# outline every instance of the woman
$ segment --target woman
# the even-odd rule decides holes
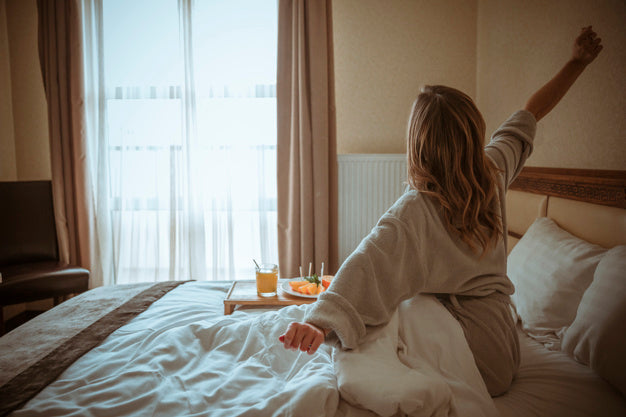
[[[494,134],[488,146],[483,149],[485,122],[471,99],[459,91],[445,86],[426,86],[414,103],[408,129],[408,181],[411,188],[381,218],[378,224],[343,264],[329,287],[309,309],[302,323],[291,323],[280,339],[286,348],[314,353],[322,342],[337,343],[344,349],[356,348],[365,336],[367,327],[387,323],[400,302],[419,293],[434,293],[462,326],[478,368],[492,397],[507,391],[519,365],[519,346],[510,298],[515,289],[506,275],[506,224],[504,196],[508,186],[518,174],[531,152],[536,123],[556,105],[589,63],[593,61],[603,47],[590,26],[583,29],[574,44],[572,57],[556,76],[530,98],[524,109],[513,114]]]

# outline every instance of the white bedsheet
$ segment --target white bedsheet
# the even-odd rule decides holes
[[[223,300],[225,288],[208,283],[192,282],[176,288],[135,319],[112,334],[99,346],[82,357],[13,416],[247,416],[270,415],[301,416],[372,415],[363,408],[374,410],[382,415],[398,415],[400,411],[413,416],[486,416],[497,415],[478,372],[459,325],[440,304],[430,297],[422,297],[404,303],[389,325],[370,332],[368,342],[355,351],[343,352],[324,345],[313,355],[285,350],[277,340],[289,322],[302,319],[306,306],[284,308],[278,311],[258,310],[239,311],[230,316],[223,316]]]
[[[521,365],[510,389],[505,395],[495,398],[494,402],[502,417],[621,417],[626,416],[626,399],[614,388],[596,374],[588,367],[576,362],[564,352],[549,350],[519,330],[521,357]]]
[[[498,416],[497,411],[476,366],[460,325],[434,297],[422,295],[402,303],[388,325],[368,333],[366,342],[354,351],[337,351],[335,358],[339,387],[342,397],[352,403],[374,411],[379,415],[390,416],[399,410],[402,415],[419,416]]]

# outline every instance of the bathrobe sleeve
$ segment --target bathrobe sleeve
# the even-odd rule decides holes
[[[518,175],[521,171],[527,158],[530,156],[533,148],[533,141],[536,130],[536,121],[533,114],[525,110],[519,110],[509,117],[494,133],[491,138],[490,142],[485,148],[486,153],[503,173],[505,180],[505,191]]]
[[[326,338],[330,343],[339,341],[342,349],[355,349],[366,334],[366,326],[378,326],[388,322],[400,302],[423,290],[426,284],[422,278],[426,276],[426,264],[421,258],[425,253],[422,247],[421,234],[414,224],[408,224],[392,213],[393,209],[381,218],[376,226],[341,266],[330,286],[308,310],[304,320],[333,331]],[[402,198],[395,205],[402,204]]]

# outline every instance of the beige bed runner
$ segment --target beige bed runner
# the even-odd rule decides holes
[[[4,416],[19,408],[59,376],[63,371],[84,354],[99,344],[111,333],[145,310],[154,302],[173,289],[188,281],[168,281],[159,283],[146,283],[96,288],[71,299],[0,338],[0,416]],[[32,341],[26,347],[22,341]]]

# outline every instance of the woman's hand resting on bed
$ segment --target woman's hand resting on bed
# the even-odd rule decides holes
[[[285,349],[298,349],[309,354],[315,353],[316,351],[323,342],[327,331],[316,326],[310,323],[302,322],[292,322],[288,327],[286,332],[279,337],[279,341],[283,343]]]

